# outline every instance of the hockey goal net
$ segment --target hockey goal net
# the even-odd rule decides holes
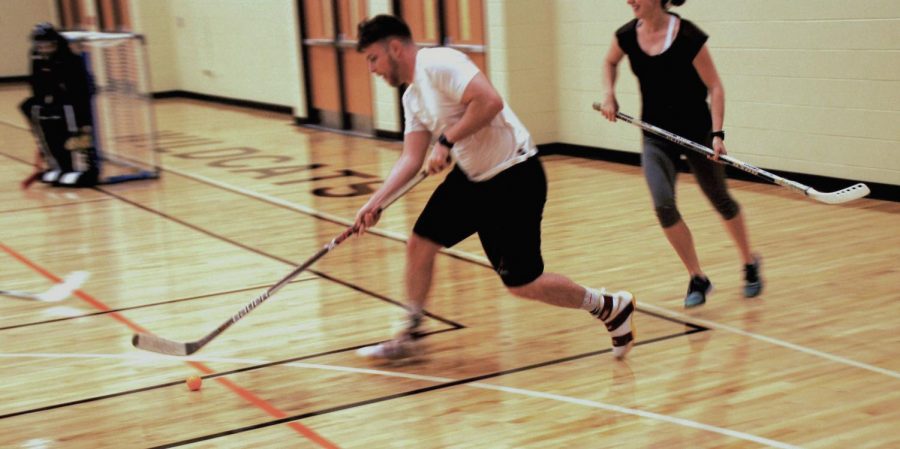
[[[100,157],[100,183],[113,183],[139,179],[150,179],[159,177],[159,159],[156,142],[157,137],[146,49],[143,36],[131,33],[115,33],[68,31],[60,33],[84,56],[85,64],[95,86],[93,101],[95,144]]]

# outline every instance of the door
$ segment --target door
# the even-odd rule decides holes
[[[483,73],[487,73],[486,55],[484,33],[484,9],[483,0],[443,0],[444,6],[444,19],[446,26],[446,34],[444,38],[444,45],[461,51],[467,54],[479,67]]]
[[[132,30],[129,16],[128,3],[126,0],[96,0],[96,8],[100,31],[107,32],[128,32]]]
[[[340,0],[339,7],[340,26],[337,38],[340,55],[342,88],[345,99],[345,119],[349,121],[349,129],[370,133],[374,131],[373,116],[373,96],[371,84],[372,80],[364,55],[356,51],[356,46],[358,41],[357,26],[361,21],[367,18],[366,11],[366,0]]]
[[[356,131],[371,134],[373,130],[373,99],[370,78],[364,56],[356,51],[356,28],[358,23],[367,17],[366,0],[303,0],[301,4],[303,20],[303,47],[306,57],[305,71],[308,80],[309,114],[311,122],[331,128]]]
[[[333,0],[303,0],[301,4],[303,20],[303,49],[306,55],[305,71],[308,80],[310,121],[327,127],[343,129],[343,111],[338,72],[338,54],[336,45],[335,6]]]
[[[465,52],[483,72],[487,75],[487,64],[484,27],[484,7],[483,0],[400,0],[397,4],[399,9],[398,13],[409,25],[418,46],[427,47],[442,45]]]

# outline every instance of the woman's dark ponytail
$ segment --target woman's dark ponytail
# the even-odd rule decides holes
[[[669,5],[672,6],[679,6],[683,5],[686,1],[687,0],[661,0],[662,7],[665,8]]]

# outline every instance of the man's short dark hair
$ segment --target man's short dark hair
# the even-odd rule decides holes
[[[412,42],[412,35],[409,27],[403,20],[394,16],[382,14],[361,22],[358,26],[358,39],[357,50],[361,52],[374,43],[393,37],[398,38],[406,42]]]

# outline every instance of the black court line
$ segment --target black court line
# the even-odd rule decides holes
[[[455,381],[342,405],[275,420],[170,444],[161,447],[172,447],[280,424],[287,422],[349,409],[370,404],[447,388],[458,385],[530,370],[609,353],[611,349],[607,349],[569,356],[525,366],[476,376]],[[123,391],[25,410],[0,415],[0,420],[116,398],[183,384],[180,380]],[[356,350],[372,343],[338,349],[235,369],[202,376],[203,379],[209,379],[258,370],[275,366],[283,365]],[[666,335],[649,340],[636,342],[635,346],[641,346],[709,330],[702,328],[675,334]],[[428,332],[425,336],[429,336],[456,330],[451,328]]]
[[[0,327],[0,331],[40,325],[95,316],[121,312],[176,303],[196,300],[255,290],[262,290],[271,286],[267,284],[233,290],[216,292],[201,295],[158,302],[144,304],[136,306],[124,307],[65,317],[48,320],[12,325],[4,327]],[[293,281],[288,284],[293,284],[310,281],[319,280],[316,278],[307,278]]]
[[[184,380],[175,381],[97,396],[25,410],[0,415],[0,420],[57,409],[110,399],[183,384]],[[370,341],[369,343],[348,347],[277,361],[225,371],[199,377],[209,379],[239,373],[257,370],[273,366],[282,365],[355,350],[374,344]],[[426,333],[425,336],[458,330],[454,328],[447,328]]]
[[[107,202],[111,200],[108,198],[101,198],[97,199],[85,200],[77,202],[65,203],[39,206],[16,209],[0,210],[0,214],[14,213],[37,210],[42,210],[54,208],[73,206],[98,202]]]
[[[200,227],[193,225],[132,201],[108,191],[95,187],[95,189],[121,200],[129,204],[183,225],[210,236],[233,244],[243,249],[292,265],[297,265],[290,261],[285,260],[219,235],[214,234]],[[283,209],[298,213],[343,226],[345,224],[331,218],[315,213],[306,213],[265,199],[242,192],[230,190],[218,185],[188,176],[171,172],[160,166],[161,171],[179,176],[220,190],[239,195]],[[307,271],[375,297],[389,303],[403,307],[402,303],[345,281],[340,280],[317,270],[309,269]],[[690,323],[643,310],[638,307],[636,311],[662,319],[692,327],[697,330],[703,328]],[[440,252],[443,254],[466,262],[493,270],[490,266],[458,255]],[[431,314],[426,311],[427,316],[459,328],[464,328],[465,326]],[[5,156],[26,163],[20,159],[7,155]],[[395,240],[394,238],[379,235],[379,237]],[[6,123],[6,124],[27,131],[29,130]]]
[[[227,242],[246,250],[287,264],[297,266],[292,262],[272,255],[232,240],[170,216],[160,211],[155,210],[95,186],[95,189],[134,206],[210,236]],[[345,224],[331,218],[315,213],[306,213],[269,200],[242,192],[234,191],[206,181],[177,173],[171,172],[160,166],[161,171],[168,173],[224,191],[242,196],[296,213],[313,217],[324,221],[343,226]],[[389,303],[403,307],[402,303],[356,285],[336,278],[319,271],[309,268],[308,271],[322,277],[341,284]],[[639,307],[635,311],[697,329],[706,329],[696,325],[644,310]],[[494,270],[491,266],[453,254],[439,253],[476,265]],[[426,311],[427,316],[458,328],[464,328],[465,326],[432,314]],[[0,153],[10,158],[27,164],[27,162],[4,153]],[[380,237],[397,241],[394,238],[378,235]],[[6,123],[6,124],[27,131],[29,130]]]
[[[403,392],[309,412],[216,433],[151,447],[154,449],[170,448],[214,439],[304,419],[328,414],[368,405],[421,394],[508,375],[595,356],[612,352],[611,348],[562,358],[511,369],[480,375]],[[686,332],[664,336],[636,343],[635,346],[645,345],[709,330],[704,328],[702,329],[693,329]]]
[[[233,245],[252,253],[265,257],[293,266],[299,265],[294,262],[274,255],[218,234],[201,227],[138,203],[129,199],[96,186],[96,189],[127,204],[181,225],[208,236]],[[402,307],[402,303],[390,298],[347,281],[342,280],[323,273],[317,270],[308,269],[307,271],[339,284],[346,286],[380,300],[393,305],[397,305]],[[426,312],[426,315],[445,324],[452,326],[458,329],[465,328],[465,326],[449,319],[445,318]]]
[[[160,171],[168,173],[224,191],[242,196],[286,210],[315,218],[338,225],[344,226],[345,224],[331,218],[315,213],[306,213],[266,199],[243,192],[231,190],[204,180],[172,172],[160,166]],[[95,187],[95,189],[149,212],[153,213],[218,239],[231,243],[244,249],[291,265],[297,264],[271,255],[207,231],[199,227],[192,225],[163,213],[137,203],[105,190]],[[330,276],[316,270],[308,269],[312,273],[378,298],[382,300],[402,307],[402,303]],[[690,323],[643,310],[637,307],[635,311],[698,329],[703,328]],[[458,255],[440,252],[440,253],[466,262],[493,270],[491,266]],[[426,311],[426,315],[454,326],[465,327],[460,324],[432,315]],[[13,159],[26,163],[27,162],[4,153],[0,153]],[[395,238],[374,234],[380,237],[397,241]],[[6,124],[27,131],[29,130],[6,123]]]
[[[177,173],[170,172],[161,167],[162,171],[224,191],[242,196],[299,214],[305,215],[338,225],[345,226],[345,224],[334,219],[315,213],[309,213],[296,210],[285,205],[270,201],[266,199],[243,192],[230,190],[223,187],[206,181]],[[691,327],[695,329],[704,329],[706,328],[655,313],[643,310],[638,306],[635,310],[638,312],[653,316],[662,319]],[[376,293],[361,288],[353,284],[332,277],[324,273],[310,268],[307,270],[321,276],[374,296],[381,296]],[[453,254],[440,252],[439,254],[446,255],[465,262],[493,270],[492,266]],[[378,298],[402,307],[403,304],[391,299],[384,297]],[[396,241],[398,240],[384,235],[373,234],[383,238]],[[426,315],[436,319],[442,318],[430,315],[426,310]],[[157,213],[150,209],[145,210]],[[224,239],[227,241],[224,237],[215,237]]]
[[[642,310],[639,305],[636,305],[635,311],[664,320],[683,325],[690,327],[695,330],[710,330],[709,328],[670,317],[654,312],[646,310]]]
[[[334,407],[319,411],[311,412],[205,436],[156,447],[173,447],[244,432],[292,421],[413,395],[424,393],[491,378],[611,352],[611,348],[584,354],[544,362],[514,369],[483,375],[387,396]],[[150,208],[108,191],[100,188],[95,189],[135,207],[157,215],[209,236],[232,244],[245,250],[291,265],[297,265],[291,262],[178,219],[162,212]],[[181,380],[164,384],[117,393],[3,415],[0,415],[2,419],[126,395],[181,384]],[[305,356],[279,362],[275,362],[218,373],[203,377],[210,378],[283,364],[335,353],[358,349],[368,345],[361,345],[350,348],[325,352],[317,355]],[[637,310],[652,316],[691,327],[690,331],[638,342],[638,346],[705,331],[709,329],[649,312]],[[403,306],[400,302],[315,270],[308,271],[331,281],[336,282],[395,305]],[[301,211],[255,196],[234,191],[191,177],[173,173],[174,174],[213,187],[295,212]],[[454,327],[426,334],[428,335],[461,329],[466,326],[426,313],[430,317]],[[319,219],[341,225],[345,224],[318,214],[303,213]],[[486,265],[452,254],[444,254],[480,266]],[[7,155],[9,157],[27,164],[26,161]]]
[[[224,187],[207,181],[182,174],[169,171],[161,167],[161,171],[187,179],[224,191],[249,198],[254,200],[260,202],[296,213],[311,217],[342,226],[346,226],[346,223],[340,221],[330,217],[314,212],[308,212],[297,210],[286,205],[271,201],[266,198],[253,195],[245,192],[233,190]],[[476,262],[465,258],[456,254],[443,252],[437,254],[451,257],[456,259],[463,260],[492,269],[494,268],[489,265]],[[405,242],[405,240],[385,235],[369,233],[379,237],[391,240]]]
[[[0,152],[0,155],[2,155],[8,158],[22,163],[31,167],[33,167],[33,163],[15,156],[13,156],[4,152]]]

